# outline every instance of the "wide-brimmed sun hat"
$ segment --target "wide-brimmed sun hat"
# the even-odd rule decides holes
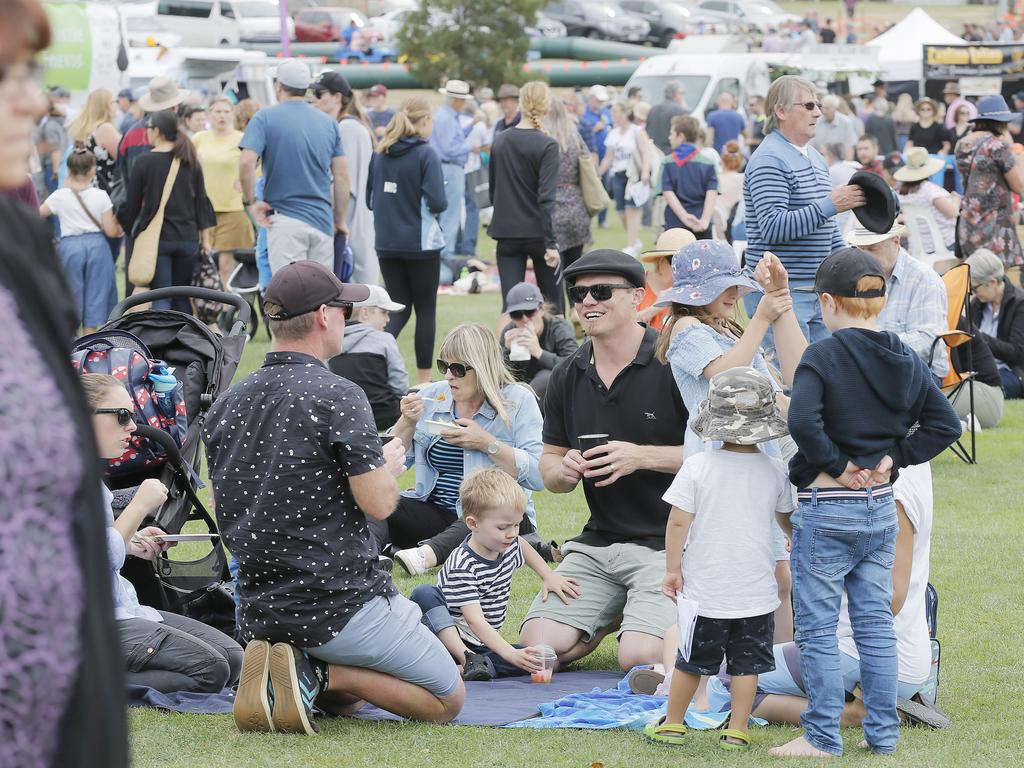
[[[1017,113],[1011,112],[1003,96],[999,95],[985,96],[977,101],[977,112],[976,120],[986,120],[996,122],[1010,122],[1020,118],[1021,113]]]
[[[896,237],[901,237],[908,231],[903,224],[895,223],[888,232],[877,233],[862,227],[855,228],[845,233],[844,239],[848,245],[858,247],[870,246],[887,240]]]
[[[443,88],[437,89],[439,93],[453,99],[468,99],[471,94],[471,90],[469,84],[465,81],[454,79],[449,79]]]
[[[762,290],[761,286],[753,279],[749,270],[740,267],[736,253],[731,246],[724,242],[712,240],[699,240],[680,249],[673,258],[673,286],[660,294],[654,306],[666,306],[675,303],[691,306],[707,306],[729,288],[735,286],[740,289],[740,295]]]
[[[900,211],[899,197],[880,175],[871,172],[859,171],[852,175],[848,183],[862,188],[866,201],[864,205],[853,209],[854,216],[864,227],[874,232],[883,233],[890,230]]]
[[[913,182],[929,178],[943,169],[946,165],[943,160],[936,158],[931,158],[925,147],[913,147],[907,152],[905,165],[894,173],[893,177],[898,181]]]
[[[775,388],[768,376],[750,367],[735,367],[719,373],[711,378],[708,397],[698,406],[697,412],[690,424],[691,429],[705,441],[717,440],[744,445],[751,445],[779,438],[788,434],[787,424],[777,404]]]
[[[169,77],[165,75],[158,75],[150,80],[147,92],[138,99],[139,106],[147,112],[156,112],[178,106],[188,97],[190,91],[181,88]]]
[[[691,231],[681,228],[670,228],[661,233],[652,249],[644,252],[639,256],[640,261],[647,263],[653,263],[658,261],[662,258],[671,258],[683,247],[692,243],[696,242],[696,238]]]

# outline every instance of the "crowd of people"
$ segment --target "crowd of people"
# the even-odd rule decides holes
[[[1,492],[13,514],[3,545],[3,595],[20,637],[4,648],[0,721],[35,724],[0,744],[0,764],[127,765],[123,680],[167,692],[233,689],[238,730],[315,734],[315,711],[350,715],[368,702],[414,721],[449,723],[465,704],[465,681],[549,673],[587,655],[613,635],[622,671],[641,667],[668,692],[667,714],[644,730],[655,743],[684,743],[686,708],[719,695],[731,711],[721,748],[749,748],[748,715],[801,724],[804,733],[771,753],[783,756],[842,755],[840,724],[862,724],[870,751],[893,753],[908,700],[928,710],[920,695],[932,663],[925,607],[932,511],[929,461],[961,437],[965,419],[997,421],[1005,398],[1024,396],[1024,295],[1006,273],[1022,261],[1009,192],[1024,189],[1008,126],[1018,117],[998,95],[971,103],[948,86],[946,111],[925,98],[903,125],[892,116],[883,82],[860,104],[828,95],[802,76],[782,76],[742,114],[727,92],[704,121],[688,113],[681,83],[668,83],[664,102],[651,110],[639,92],[614,101],[604,85],[559,99],[544,82],[501,86],[496,99],[476,105],[469,82],[447,80],[440,109],[416,95],[390,111],[384,86],[372,87],[368,112],[343,76],[289,58],[278,64],[274,107],[199,99],[162,76],[140,92],[94,91],[74,116],[58,90],[42,93],[33,73],[51,31],[37,0],[1,0],[0,14],[0,305],[7,309],[9,349],[0,359],[5,459],[34,467],[11,475]],[[69,340],[101,324],[117,296],[113,265],[123,250],[128,293],[194,282],[204,260],[253,248],[261,268],[260,304],[273,341],[261,367],[218,395],[201,425],[218,525],[234,565],[237,636],[144,604],[120,571],[127,558],[154,560],[171,544],[144,521],[170,491],[148,479],[118,516],[95,468],[124,450],[136,429],[131,398],[118,378],[70,370]],[[937,230],[971,267],[973,362],[987,361],[974,408],[939,391],[951,362],[937,342],[947,327],[947,294],[937,271],[904,248],[906,230],[887,201],[894,186],[905,200],[960,222]],[[435,347],[438,284],[489,268],[473,249],[472,208],[487,215],[502,298],[501,316],[458,325]],[[536,492],[573,493],[580,489],[588,517],[581,533],[561,546],[543,541]],[[601,177],[627,234],[622,249],[594,248],[590,200]],[[514,570],[527,564],[541,583],[513,644],[502,637]],[[936,182],[934,155],[952,147],[963,192],[959,203]],[[393,562],[414,576],[438,569],[437,582],[400,595],[389,573]],[[416,387],[395,343],[414,310]],[[646,251],[639,234],[645,217],[664,230]],[[839,174],[855,158],[875,182]],[[487,177],[487,207],[466,184]],[[187,299],[153,304],[191,313]],[[907,151],[897,168],[881,148]],[[398,478],[410,469],[415,486],[401,492]],[[742,267],[731,239],[747,242]],[[42,532],[51,562],[37,557]]]

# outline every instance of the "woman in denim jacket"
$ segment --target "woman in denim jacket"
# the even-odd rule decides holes
[[[402,416],[392,432],[408,446],[407,465],[415,465],[415,489],[404,493],[396,510],[386,521],[371,521],[371,529],[382,551],[390,542],[396,560],[413,576],[441,564],[469,533],[461,518],[459,488],[463,479],[476,470],[496,466],[514,477],[530,497],[532,491],[544,488],[538,465],[542,450],[542,418],[534,392],[527,386],[516,382],[504,365],[501,351],[490,329],[471,322],[454,328],[439,348],[438,368],[446,379],[429,384],[401,400]],[[530,498],[522,526],[523,533],[536,530],[536,514]]]

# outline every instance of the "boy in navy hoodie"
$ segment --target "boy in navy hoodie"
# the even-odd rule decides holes
[[[844,248],[827,257],[818,268],[813,289],[818,295],[824,322],[833,335],[808,346],[795,373],[787,425],[798,449],[790,464],[790,480],[798,489],[799,505],[789,520],[779,514],[780,524],[792,533],[793,597],[801,671],[808,695],[808,706],[801,719],[805,734],[771,751],[774,756],[841,756],[843,749],[839,728],[845,693],[836,640],[836,627],[844,585],[848,595],[850,615],[860,659],[863,699],[867,712],[863,724],[867,747],[877,753],[893,753],[898,737],[896,644],[892,624],[892,573],[898,524],[891,484],[901,467],[927,462],[959,438],[961,427],[955,412],[936,387],[926,364],[893,333],[877,330],[877,316],[885,304],[885,281],[880,264],[859,248]]]

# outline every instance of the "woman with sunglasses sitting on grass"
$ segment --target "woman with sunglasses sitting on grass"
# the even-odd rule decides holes
[[[428,384],[401,400],[401,417],[391,432],[409,447],[406,463],[415,465],[415,489],[404,493],[395,512],[384,521],[367,521],[382,553],[389,544],[394,558],[410,575],[418,575],[443,563],[451,552],[468,536],[468,529],[462,520],[458,492],[463,479],[476,470],[495,466],[511,475],[527,493],[544,488],[539,468],[542,445],[542,419],[536,396],[528,386],[516,382],[506,367],[492,331],[480,324],[468,323],[455,327],[441,344],[437,366],[445,380]],[[528,503],[521,533],[536,531],[536,513],[531,499]]]
[[[528,383],[542,403],[552,370],[560,363],[575,353],[578,347],[573,326],[569,321],[552,315],[538,287],[529,283],[521,282],[512,287],[505,298],[510,321],[501,331],[499,341],[506,365],[516,380]]]
[[[114,595],[115,616],[126,666],[126,684],[150,687],[164,693],[189,692],[218,693],[238,682],[242,661],[242,649],[235,641],[214,628],[193,619],[140,604],[133,585],[119,573],[128,555],[151,561],[174,544],[158,541],[166,532],[155,526],[139,527],[146,517],[158,509],[167,498],[168,490],[159,480],[150,478],[143,481],[128,505],[115,520],[111,508],[112,494],[104,484],[102,488],[108,520],[107,548]],[[119,379],[105,374],[82,374],[81,381],[90,408],[99,454],[102,459],[118,458],[125,452],[136,429],[133,400]]]

